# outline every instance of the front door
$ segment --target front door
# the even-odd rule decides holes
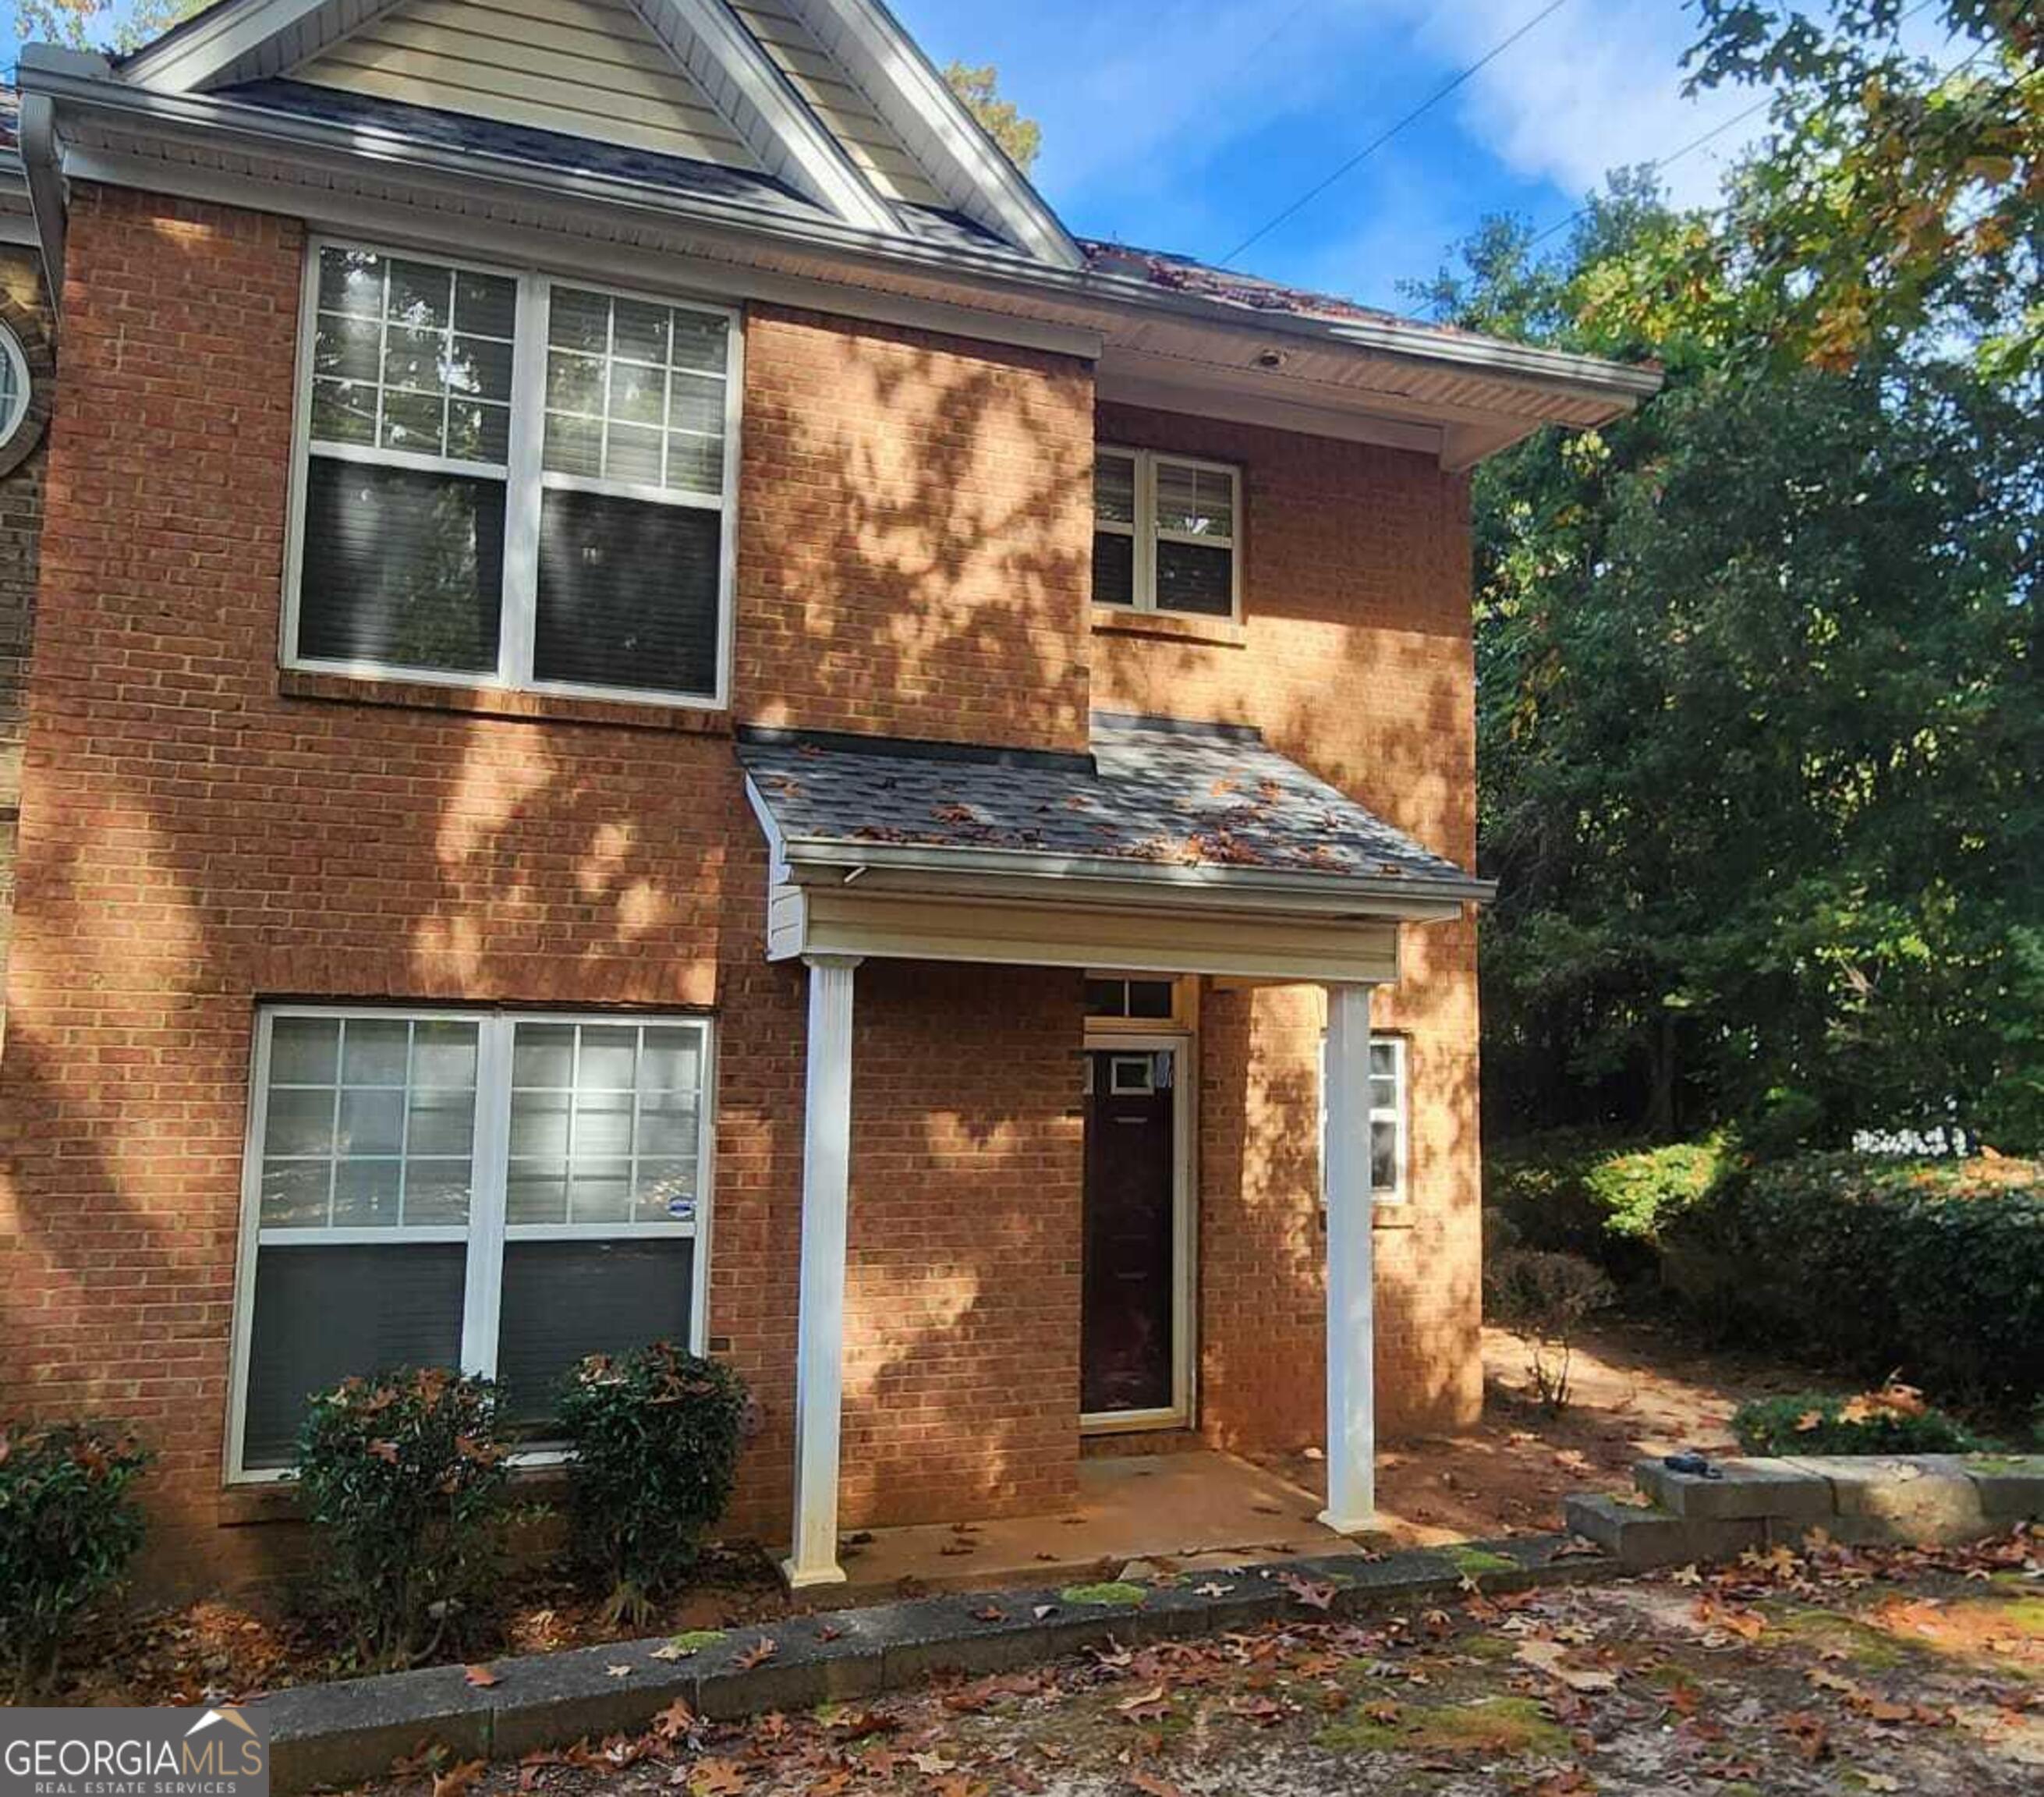
[[[1099,1428],[1187,1421],[1184,1236],[1181,1182],[1181,1045],[1152,1038],[1087,1048],[1082,1270],[1082,1410],[1084,1422]]]

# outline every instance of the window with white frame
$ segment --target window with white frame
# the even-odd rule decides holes
[[[347,1377],[407,1364],[459,1365],[499,1379],[505,1417],[527,1433],[543,1437],[558,1381],[582,1355],[624,1351],[655,1340],[700,1342],[710,1038],[706,1021],[276,1007],[259,1015],[238,1323],[231,1474],[257,1477],[288,1465],[308,1396]]]
[[[1373,1035],[1370,1041],[1370,1114],[1372,1194],[1377,1202],[1402,1202],[1408,1197],[1408,1114],[1406,1039],[1401,1037]],[[1320,1052],[1320,1095],[1319,1129],[1322,1172],[1322,1202],[1325,1203],[1328,1138],[1327,1050],[1324,1037]]]
[[[285,655],[288,664],[467,683],[707,704],[724,699],[736,471],[737,325],[730,312],[604,291],[574,282],[340,244],[316,244],[306,291],[305,426]]]
[[[1231,618],[1239,610],[1240,471],[1234,467],[1152,452],[1102,446],[1096,452],[1093,602],[1137,610]]]

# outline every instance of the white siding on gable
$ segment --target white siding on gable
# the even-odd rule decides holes
[[[760,163],[625,0],[405,0],[289,73],[291,79],[406,102],[736,167],[758,169]]]
[[[891,129],[811,33],[779,0],[730,0],[732,10],[874,187],[890,200],[933,207],[948,204]]]

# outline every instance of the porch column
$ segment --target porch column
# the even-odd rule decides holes
[[[1318,1519],[1331,1529],[1348,1533],[1372,1526],[1374,1518],[1374,1249],[1371,1161],[1370,985],[1329,985],[1326,1061],[1327,1424],[1327,1506]]]
[[[805,1095],[795,1426],[794,1514],[792,1551],[782,1568],[790,1588],[841,1583],[846,1579],[836,1557],[851,1123],[852,1020],[855,956],[820,955],[805,957],[809,970]]]

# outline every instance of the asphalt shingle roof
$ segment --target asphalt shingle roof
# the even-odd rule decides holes
[[[1096,714],[1090,756],[973,749],[884,740],[751,732],[739,747],[740,759],[786,840],[1007,850],[1143,864],[1240,868],[1454,886],[1479,896],[1489,888],[1266,745],[1254,729]]]

